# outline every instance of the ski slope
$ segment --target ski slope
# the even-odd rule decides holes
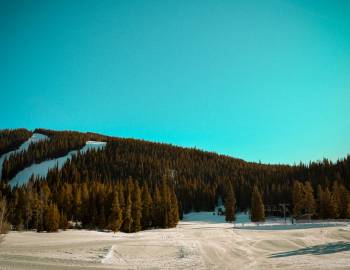
[[[67,160],[72,158],[72,156],[77,154],[79,150],[73,150],[75,151],[70,151],[67,155],[59,158],[44,161],[38,164],[32,164],[31,166],[24,169],[17,174],[14,178],[10,180],[10,186],[13,187],[17,185],[20,186],[27,183],[32,175],[43,177],[47,177],[46,176],[49,170],[55,168],[57,165],[60,170],[67,161]],[[106,142],[91,141],[87,141],[84,147],[80,149],[80,153],[84,153],[92,149],[99,150],[105,148]]]
[[[30,144],[39,142],[50,138],[45,135],[37,133],[35,133],[26,141],[17,149],[4,154],[0,157],[0,180],[2,176],[2,170],[4,161],[8,158],[13,154],[19,153],[23,151],[27,151],[28,149]]]

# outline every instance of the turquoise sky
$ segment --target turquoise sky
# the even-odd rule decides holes
[[[279,163],[307,162],[325,157],[335,160],[350,153],[350,1],[279,1],[275,0],[239,1],[228,0],[144,1],[59,1],[1,0],[0,5],[0,128],[37,127],[91,131],[117,136],[132,137],[194,147],[226,154],[252,161]]]

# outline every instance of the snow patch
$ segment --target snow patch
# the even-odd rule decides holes
[[[74,154],[75,156],[79,151],[83,154],[92,149],[98,150],[102,149],[106,146],[106,142],[87,141],[85,145],[82,149],[78,150],[71,151],[65,156],[58,158],[44,161],[38,164],[33,164],[19,172],[13,179],[9,182],[11,187],[18,185],[19,186],[26,184],[29,180],[32,175],[43,177],[46,177],[49,170],[54,168],[57,166],[60,170],[69,158],[70,160]]]
[[[0,180],[2,176],[2,170],[4,161],[8,158],[13,154],[19,153],[23,151],[27,151],[29,147],[30,144],[39,142],[50,138],[45,135],[37,133],[34,133],[28,140],[21,144],[19,148],[17,149],[4,154],[0,157]]]
[[[218,216],[217,211],[213,212],[192,212],[184,215],[183,220],[183,221],[192,222],[216,223],[226,223],[224,215],[219,215]],[[238,212],[235,217],[236,219],[234,223],[245,223],[250,222],[250,218],[248,213],[242,212]]]

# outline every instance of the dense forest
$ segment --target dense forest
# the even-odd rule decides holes
[[[24,142],[30,138],[32,134],[33,133],[25,129],[17,129],[13,130],[9,129],[4,129],[6,130],[0,130],[0,156],[16,149]]]
[[[235,212],[251,209],[252,219],[259,221],[265,218],[265,206],[277,205],[281,203],[289,204],[291,214],[298,216],[308,215],[313,218],[350,218],[350,156],[334,163],[327,160],[308,164],[288,165],[272,165],[249,162],[214,153],[139,140],[110,137],[92,133],[83,133],[68,131],[56,131],[37,129],[35,132],[47,135],[50,139],[30,145],[28,151],[13,155],[3,163],[3,175],[1,185],[1,192],[7,199],[10,206],[8,216],[11,223],[17,228],[35,228],[39,230],[52,230],[42,222],[48,219],[42,217],[46,215],[56,220],[54,228],[66,228],[68,221],[76,221],[84,227],[91,228],[122,230],[128,232],[155,227],[165,228],[175,226],[178,219],[184,213],[192,211],[213,211],[220,196],[229,206],[228,221],[233,221]],[[17,172],[33,163],[65,155],[70,151],[80,149],[88,139],[107,142],[106,148],[99,150],[93,150],[75,156],[64,165],[62,169],[52,169],[45,179],[33,179],[25,186],[11,189],[7,183]]]

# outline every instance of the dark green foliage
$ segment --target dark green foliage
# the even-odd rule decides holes
[[[122,231],[127,232],[127,233],[132,232],[133,219],[132,218],[132,207],[131,194],[131,190],[128,189],[127,191],[125,209],[123,215],[123,220]]]
[[[0,156],[6,153],[17,149],[19,146],[30,138],[32,134],[33,133],[25,129],[3,129],[5,130],[0,130]]]
[[[302,215],[307,215],[311,217],[315,215],[316,211],[316,204],[314,196],[314,192],[312,186],[310,182],[307,182],[304,184],[298,181],[295,181],[293,185],[293,214],[296,218]]]
[[[151,195],[149,191],[147,183],[145,183],[142,189],[142,213],[141,224],[143,229],[147,229],[147,228],[151,227],[152,223],[152,215],[153,203]]]
[[[179,210],[177,198],[175,193],[174,190],[171,190],[170,193],[170,221],[168,225],[170,227],[175,227],[177,224],[179,220]]]
[[[120,231],[119,230],[122,224],[122,220],[123,216],[122,210],[120,207],[118,195],[118,192],[114,192],[116,193],[113,196],[113,200],[110,214],[108,220],[108,228],[114,232]]]
[[[132,230],[133,232],[137,232],[141,230],[142,229],[141,225],[142,209],[141,193],[138,182],[136,181],[134,185],[133,193],[132,208],[132,221],[133,219],[132,226]]]
[[[256,187],[258,186],[254,186],[251,199],[251,220],[254,222],[260,222],[265,220],[265,211],[263,202],[258,188]]]
[[[55,232],[59,229],[60,221],[60,215],[56,204],[52,203],[49,204],[49,205],[45,207],[44,220],[43,230],[49,232]]]
[[[227,189],[225,199],[225,220],[228,222],[233,222],[235,219],[235,215],[236,201],[232,186],[230,182],[227,185]]]

